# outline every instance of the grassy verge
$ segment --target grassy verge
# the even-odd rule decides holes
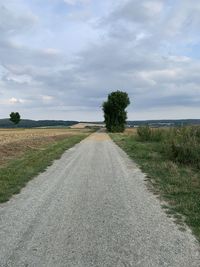
[[[45,170],[48,166],[52,164],[53,160],[60,158],[64,151],[68,149],[85,138],[89,134],[79,134],[67,137],[63,140],[58,141],[52,144],[47,145],[39,148],[30,150],[18,159],[11,160],[7,165],[0,168],[0,202],[4,202],[9,200],[12,195],[19,193],[22,187],[24,187],[29,180],[39,173]]]
[[[111,134],[112,139],[136,162],[147,175],[152,185],[154,192],[158,193],[162,200],[165,200],[167,204],[163,206],[168,214],[174,218],[180,225],[180,229],[184,226],[183,222],[189,225],[198,239],[200,240],[200,170],[196,164],[192,165],[192,164],[181,163],[175,160],[172,160],[168,154],[167,143],[166,136],[164,142],[160,139],[156,141],[143,141],[139,140],[137,134],[131,133],[133,134],[128,133],[120,134]]]

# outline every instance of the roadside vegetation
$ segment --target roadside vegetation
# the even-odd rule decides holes
[[[39,173],[45,170],[56,159],[60,158],[64,151],[75,145],[90,134],[93,130],[74,130],[74,131],[65,129],[57,130],[43,130],[33,129],[31,130],[17,130],[13,132],[13,130],[5,132],[6,131],[0,131],[0,152],[1,156],[0,165],[0,202],[4,202],[10,199],[11,196],[20,192],[21,188],[25,186],[27,182]],[[11,137],[9,139],[9,133]]]
[[[135,161],[147,175],[148,179],[151,182],[149,184],[155,193],[159,195],[164,202],[163,208],[165,208],[167,213],[175,219],[180,224],[180,228],[184,229],[184,223],[188,224],[200,241],[200,127],[184,127],[160,129],[154,129],[144,126],[137,129],[130,130],[130,129],[121,134],[110,134],[113,139],[121,148],[125,150],[130,157],[135,160]]]

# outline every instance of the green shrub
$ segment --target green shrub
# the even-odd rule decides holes
[[[164,130],[158,129],[152,129],[148,126],[141,126],[137,129],[137,133],[139,141],[149,141],[158,142],[162,140],[164,135]]]
[[[140,141],[150,141],[151,139],[151,130],[149,126],[140,126],[137,130],[137,134]]]
[[[173,161],[181,163],[181,164],[192,165],[198,168],[200,168],[200,128],[198,127],[182,127],[180,128],[175,128],[170,130],[166,139],[165,138],[164,146],[164,150],[169,159],[173,160]]]
[[[151,141],[153,141],[158,142],[163,140],[164,136],[165,130],[161,129],[151,129]]]
[[[200,127],[196,126],[179,127],[168,129],[153,129],[148,126],[142,126],[137,129],[137,137],[139,141],[144,142],[161,142],[161,148],[166,157],[171,160],[178,163],[187,165],[191,165],[200,169]]]

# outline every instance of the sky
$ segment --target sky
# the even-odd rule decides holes
[[[195,118],[200,119],[200,1],[193,0],[53,0],[0,0],[0,118],[7,118],[12,111],[19,111],[23,119],[52,119],[90,121],[102,120],[103,116],[101,106],[110,92],[118,90],[125,91],[129,94],[131,104],[128,108],[128,120]]]

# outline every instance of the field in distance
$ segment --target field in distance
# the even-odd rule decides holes
[[[16,129],[8,129],[0,128],[0,145],[9,143],[27,140],[46,139],[44,138],[63,136],[76,135],[77,133],[81,133],[73,129],[61,128],[38,128],[24,129],[20,128]],[[84,131],[85,133],[89,130],[85,129]]]
[[[87,123],[82,122],[78,123],[69,127],[72,129],[83,129],[91,127],[104,127],[106,126],[102,123]]]

